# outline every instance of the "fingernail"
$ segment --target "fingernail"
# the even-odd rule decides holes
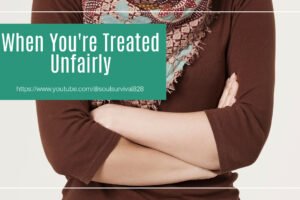
[[[233,73],[232,75],[236,80],[237,75],[236,77],[236,73]]]

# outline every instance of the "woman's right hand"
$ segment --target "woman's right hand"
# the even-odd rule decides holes
[[[219,102],[218,107],[219,108],[223,108],[229,106],[231,107],[236,101],[236,97],[238,90],[239,85],[237,81],[237,75],[234,73],[233,73],[230,78],[227,79],[226,84]]]

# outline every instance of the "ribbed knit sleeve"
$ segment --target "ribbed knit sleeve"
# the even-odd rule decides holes
[[[40,134],[45,152],[48,159],[56,172],[79,180],[87,184],[89,183],[96,172],[116,145],[120,137],[119,135],[105,128],[94,121],[90,115],[90,107],[88,101],[81,101],[38,101],[36,102]],[[81,11],[81,0],[33,0],[33,6],[32,23],[82,23],[82,12],[70,12],[73,11]],[[45,12],[43,13],[38,11],[52,11],[51,13]]]
[[[212,127],[217,145],[222,173],[233,170],[252,164],[258,157],[268,136],[271,123],[273,103],[275,52],[275,32],[274,17],[272,13],[234,13],[232,14],[231,34],[227,54],[227,66],[228,74],[236,73],[238,77],[238,81],[240,86],[237,97],[237,102],[234,106],[221,109],[217,109],[205,110]],[[233,11],[272,11],[272,0],[234,0]]]

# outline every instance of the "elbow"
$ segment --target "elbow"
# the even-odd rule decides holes
[[[272,116],[270,111],[273,109],[267,109],[268,111],[262,113],[248,106],[240,106],[241,110],[244,115],[239,115],[241,119],[236,121],[237,123],[235,127],[237,131],[236,132],[233,138],[229,138],[232,140],[229,144],[228,150],[230,151],[231,157],[230,161],[234,163],[233,169],[237,169],[249,166],[253,164],[257,161],[267,139],[270,129]],[[221,163],[222,166],[222,160]]]
[[[69,175],[71,170],[70,167],[74,162],[75,161],[70,158],[74,157],[74,153],[76,153],[76,149],[73,148],[74,144],[70,138],[66,137],[65,130],[62,128],[61,130],[55,129],[57,130],[51,130],[49,129],[45,130],[40,130],[41,138],[45,154],[48,161],[56,173],[63,175]]]
[[[271,107],[262,107],[245,104],[238,104],[232,107],[219,110],[213,110],[207,113],[210,120],[217,147],[219,166],[218,162],[214,162],[215,167],[219,167],[220,171],[224,173],[241,168],[249,166],[256,162],[262,150],[268,135],[271,123]]]
[[[52,150],[51,154],[49,155],[45,154],[47,155],[47,158],[54,171],[58,174],[66,176],[68,176],[70,175],[70,171],[69,167],[71,166],[68,160],[69,159],[64,158],[65,155],[62,153],[57,152],[59,151]]]
[[[264,137],[260,138],[257,138],[253,140],[256,141],[255,144],[253,144],[243,151],[245,151],[245,157],[249,157],[248,158],[245,162],[245,167],[249,166],[255,163],[259,157],[259,155],[260,155],[266,140],[266,138]]]
[[[249,137],[249,139],[239,145],[239,148],[235,149],[236,153],[233,153],[233,163],[235,163],[235,167],[233,167],[233,169],[237,169],[250,166],[254,164],[257,160],[262,150],[266,140],[266,135],[267,134],[262,131],[261,132],[249,133],[252,137]]]
[[[67,164],[71,161],[66,158],[67,157],[64,152],[62,148],[59,146],[61,146],[59,143],[58,145],[52,146],[44,146],[45,153],[48,161],[53,169],[57,174],[64,175],[66,176],[69,175],[69,171],[68,166],[70,166],[70,164]]]
[[[252,149],[250,153],[250,150],[245,156],[245,157],[247,156],[248,157],[244,162],[242,165],[242,167],[247,167],[253,165],[257,160],[259,156],[262,149],[263,148],[255,148],[257,149]]]
[[[265,123],[269,125],[262,126],[262,120],[258,121],[258,120],[250,127],[255,127],[252,129],[248,128],[248,134],[244,134],[248,136],[248,140],[245,140],[245,144],[240,147],[244,148],[246,148],[241,151],[244,152],[245,157],[248,157],[247,161],[245,162],[245,166],[249,166],[255,163],[259,157],[263,148],[268,137],[271,122]]]
[[[64,163],[60,161],[49,161],[54,171],[58,174],[66,176],[68,175],[67,170],[67,168],[66,168]]]

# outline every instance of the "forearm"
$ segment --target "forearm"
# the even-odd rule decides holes
[[[166,153],[190,163],[207,169],[215,170],[219,169],[219,163],[217,150],[213,133],[207,118],[204,112],[180,113],[157,112],[148,110],[114,105],[106,105],[106,107],[99,109],[99,118],[95,109],[95,119],[96,121],[105,125],[110,129],[117,132],[123,136],[139,144],[153,148]],[[113,119],[105,119],[102,114],[105,109],[109,110],[106,112],[118,112],[116,113],[112,113]],[[105,120],[111,122],[109,123],[105,122]]]
[[[97,108],[91,112],[94,120],[106,127],[139,144],[153,148],[166,153],[197,166],[212,170],[218,170],[220,167],[218,154],[214,135],[212,129],[205,112],[176,113],[166,112],[158,112],[142,109],[109,104]],[[239,85],[237,81],[237,77],[234,72],[229,79],[228,79],[219,103],[217,108],[222,108],[233,105],[236,101],[235,97],[237,93]]]
[[[210,171],[192,165],[168,155],[158,151],[145,147],[139,145],[122,138],[118,144],[95,175],[92,181],[111,184],[134,186],[140,186],[157,185],[175,183],[189,180],[213,178],[217,175]]]

